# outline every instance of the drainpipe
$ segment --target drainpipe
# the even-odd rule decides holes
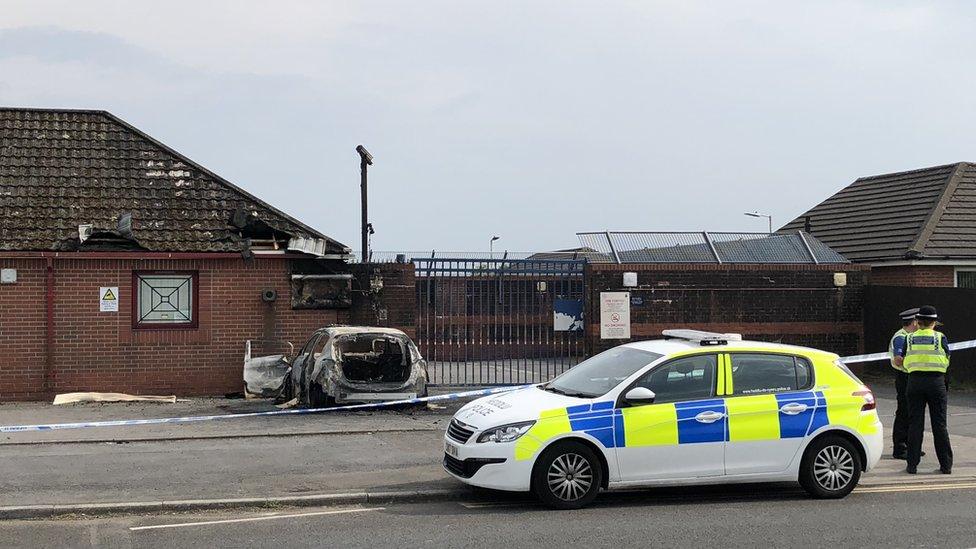
[[[46,259],[46,328],[45,371],[43,387],[45,392],[53,391],[54,355],[54,284],[55,280],[54,273],[54,262],[52,257],[48,256]]]

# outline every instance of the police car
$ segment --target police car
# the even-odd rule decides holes
[[[508,491],[531,491],[547,505],[557,508],[579,508],[592,501],[600,489],[663,485],[796,481],[815,498],[844,498],[858,483],[861,473],[876,466],[882,452],[882,429],[872,392],[832,353],[804,347],[741,340],[741,336],[686,330],[664,330],[665,339],[625,344],[592,357],[547,383],[473,401],[456,412],[445,433],[444,467],[452,476],[469,485]]]

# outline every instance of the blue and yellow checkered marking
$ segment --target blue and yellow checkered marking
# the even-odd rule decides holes
[[[828,414],[828,410],[827,401],[823,392],[818,391],[813,394],[815,394],[816,406],[812,415],[812,421],[807,432],[809,434],[814,432],[822,427],[827,426],[830,422]]]
[[[712,442],[722,442],[727,440],[728,428],[728,416],[724,399],[711,399],[707,400],[674,403],[678,425],[678,443],[683,444]],[[696,420],[696,416],[706,412],[716,412],[722,414],[722,418],[711,423],[703,423]]]
[[[613,401],[604,401],[564,408],[570,431],[583,432],[599,441],[605,448],[614,448],[733,441],[769,440],[804,437],[829,423],[826,399],[821,391],[798,391],[786,393],[763,395],[748,395],[615,409]],[[787,414],[779,410],[790,403],[804,404],[808,409],[796,414]],[[695,418],[703,412],[715,412],[721,414],[721,418],[711,423],[702,423]]]
[[[613,401],[604,401],[585,405],[572,406],[566,408],[570,426],[573,431],[582,431],[594,437],[603,445],[609,449],[618,446],[615,434]]]
[[[779,421],[780,438],[797,438],[806,436],[810,431],[811,420],[815,413],[817,402],[817,398],[813,392],[797,392],[795,393],[784,393],[775,395]],[[794,403],[806,405],[808,407],[805,411],[792,415],[778,411],[783,406]]]

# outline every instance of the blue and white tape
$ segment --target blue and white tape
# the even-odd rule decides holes
[[[890,357],[888,352],[877,353],[851,356],[845,357],[841,357],[840,361],[847,364],[885,360],[889,360]],[[961,350],[965,349],[976,348],[976,340],[963,341],[965,342],[951,343],[949,347],[951,351]]]
[[[531,383],[526,385],[498,387],[410,399],[324,408],[275,410],[271,411],[216,415],[158,418],[147,419],[115,420],[69,423],[0,426],[0,433],[48,431],[88,428],[183,423],[257,417],[312,414],[345,411],[355,411],[376,409],[394,406],[453,400],[502,393],[533,386]]]
[[[379,409],[395,406],[460,399],[502,393],[533,386],[533,384],[498,387],[410,399],[324,408],[279,410],[233,414],[141,419],[96,421],[87,422],[0,426],[0,433],[29,432],[108,427],[184,423],[257,417],[313,414],[334,412]],[[890,359],[887,352],[841,357],[839,361],[848,364]],[[952,351],[976,348],[976,340],[970,340],[949,345]]]

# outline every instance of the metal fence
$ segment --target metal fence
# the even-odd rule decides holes
[[[616,263],[641,263],[796,264],[849,263],[842,256],[809,234],[799,231],[788,233],[692,232],[605,231],[577,233],[583,249],[592,251],[587,259],[591,262],[604,261]]]
[[[416,342],[428,362],[431,385],[497,385],[543,382],[577,364],[584,356],[584,326],[582,318],[584,289],[583,267],[586,261],[459,257],[450,258],[412,257],[416,270],[417,315]]]
[[[415,258],[430,259],[462,259],[477,260],[486,258],[491,260],[530,259],[565,259],[569,260],[586,259],[587,254],[576,251],[532,252],[514,252],[506,250],[500,250],[496,252],[457,252],[433,250],[419,251],[403,251],[369,250],[370,263],[407,263]],[[358,263],[361,252],[355,251],[353,255],[353,262]]]

